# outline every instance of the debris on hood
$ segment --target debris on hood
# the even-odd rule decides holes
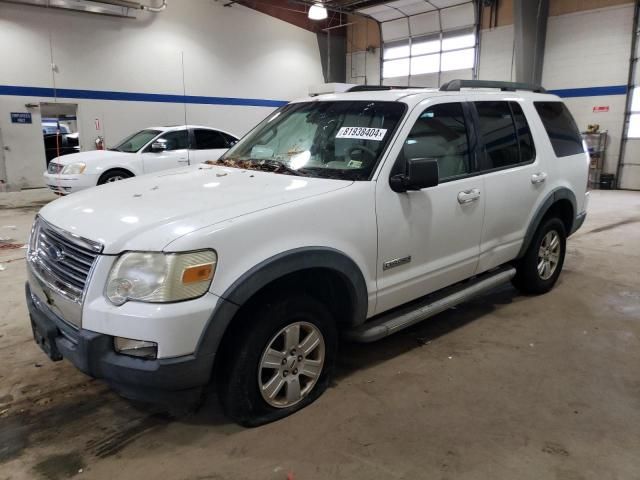
[[[256,159],[243,159],[226,158],[222,159],[205,161],[204,164],[236,168],[247,170],[254,170],[297,176],[305,176],[307,175],[300,170],[296,170],[277,160],[263,159],[258,160]]]

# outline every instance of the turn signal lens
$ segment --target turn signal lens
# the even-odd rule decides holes
[[[211,279],[213,275],[214,267],[213,263],[208,263],[210,264],[205,264],[192,266],[188,267],[183,270],[182,279],[182,284],[189,284],[199,282],[207,281]]]

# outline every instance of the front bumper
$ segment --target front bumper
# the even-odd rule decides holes
[[[67,175],[57,174],[51,174],[46,171],[43,175],[46,184],[48,188],[56,193],[64,195],[72,193],[95,186],[97,185],[98,175],[90,174]]]
[[[26,287],[26,300],[36,341],[50,358],[55,361],[66,359],[87,375],[103,380],[124,397],[171,406],[179,404],[184,406],[195,403],[200,399],[204,385],[208,384],[211,377],[214,355],[189,355],[178,357],[152,360],[136,358],[116,353],[113,347],[113,337],[72,326],[56,315],[47,304],[34,295],[27,282]]]

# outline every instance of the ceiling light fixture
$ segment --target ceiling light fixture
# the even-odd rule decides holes
[[[308,18],[312,20],[323,20],[327,18],[327,10],[321,3],[316,3],[310,7],[308,13]]]

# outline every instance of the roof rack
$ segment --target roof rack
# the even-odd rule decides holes
[[[378,91],[384,91],[398,89],[403,89],[414,88],[416,87],[400,86],[378,85],[356,85],[345,91],[348,92],[355,92]]]
[[[531,84],[516,82],[495,81],[485,80],[465,80],[455,79],[457,80],[452,80],[442,85],[439,91],[459,91],[463,88],[494,88],[499,89],[502,91],[509,91],[524,90],[539,93],[546,93],[546,90],[542,86]]]

